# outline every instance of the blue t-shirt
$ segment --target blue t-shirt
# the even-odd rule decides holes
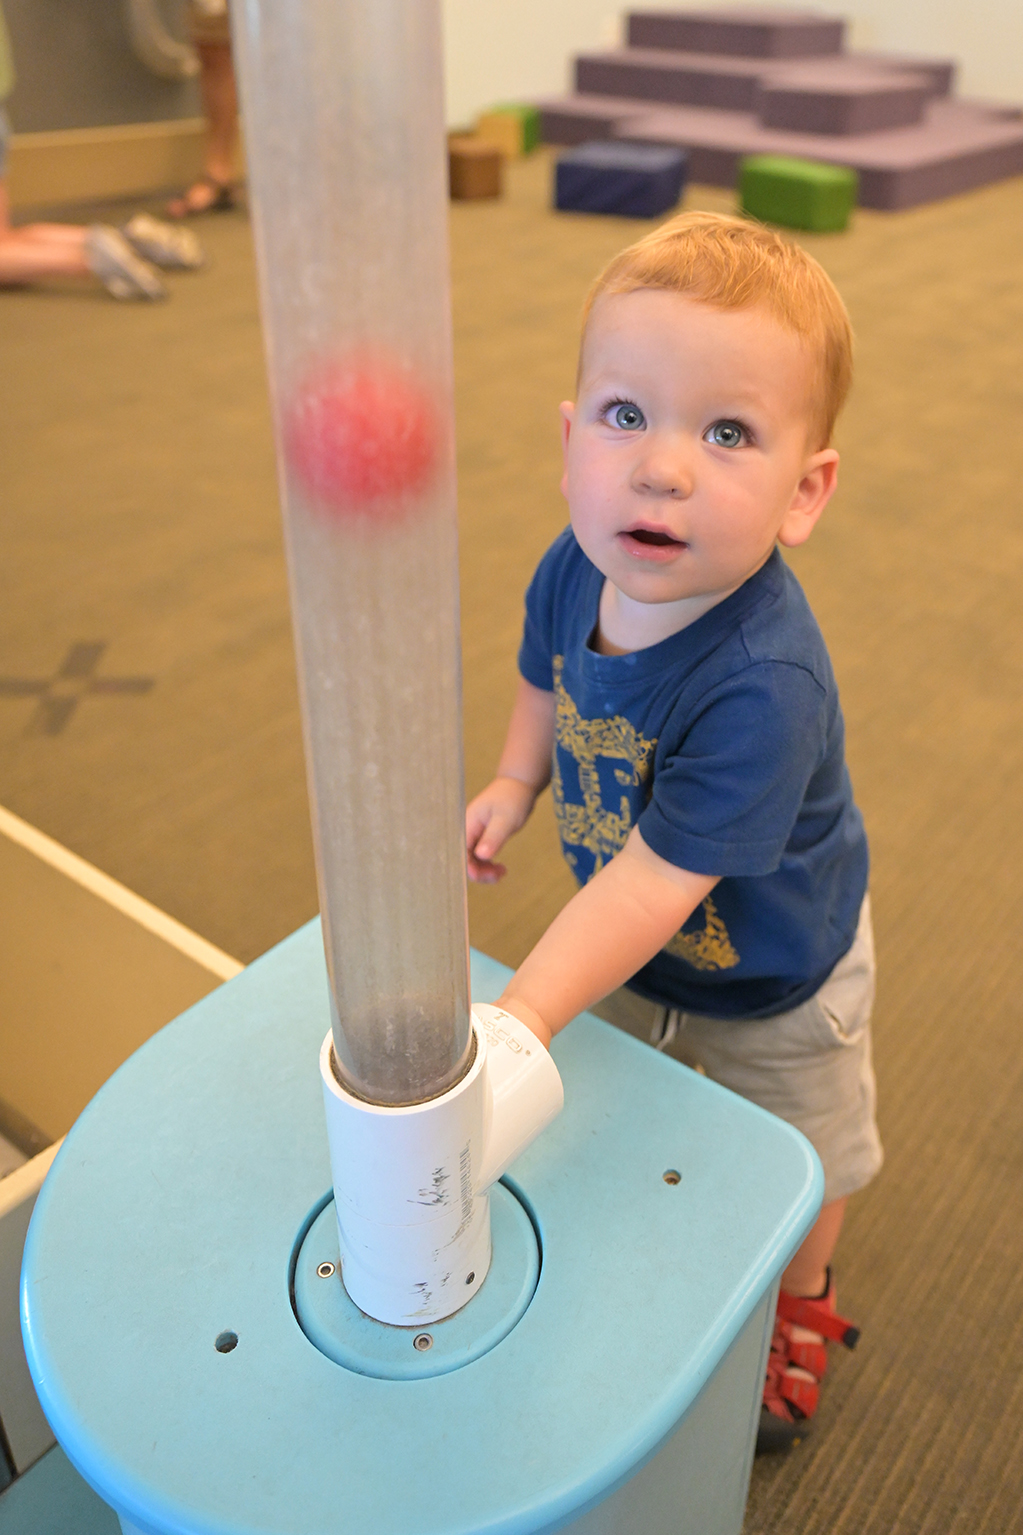
[[[844,728],[834,676],[822,636],[799,584],[777,552],[740,588],[685,629],[655,645],[623,656],[603,656],[591,648],[604,577],[582,553],[569,527],[547,551],[529,587],[519,667],[527,682],[557,695],[552,790],[564,856],[582,885],[620,849],[634,824],[651,850],[681,868],[722,878],[677,935],[629,983],[644,996],[681,1009],[716,1017],[765,1017],[795,1006],[813,994],[852,944],[867,881],[868,847],[844,759]]]

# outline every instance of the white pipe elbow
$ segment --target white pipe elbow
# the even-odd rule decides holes
[[[471,1299],[487,1276],[491,1257],[488,1191],[526,1146],[557,1116],[563,1104],[562,1080],[547,1050],[517,1018],[493,1006],[478,1004],[472,1008],[476,1050],[472,1064],[462,1080],[439,1098],[403,1107],[376,1105],[354,1097],[338,1082],[331,1062],[332,1036],[327,1034],[320,1057],[344,1285],[351,1299],[365,1313],[391,1325],[419,1325],[448,1317]]]

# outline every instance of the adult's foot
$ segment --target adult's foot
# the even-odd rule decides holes
[[[179,219],[208,213],[231,210],[235,205],[235,193],[233,185],[205,174],[190,185],[184,193],[167,204],[166,212],[169,217]]]

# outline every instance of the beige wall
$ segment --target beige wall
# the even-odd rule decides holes
[[[496,101],[557,93],[568,87],[570,57],[577,51],[614,44],[621,15],[629,7],[599,0],[444,0],[447,58],[448,113],[451,124],[470,120],[478,110]],[[962,94],[1023,101],[1023,4],[1018,0],[881,0],[848,0],[838,4],[804,5],[808,8],[848,17],[853,47],[954,56],[960,63],[959,89]],[[635,8],[685,9],[687,0],[636,0]]]
[[[11,37],[17,79],[8,107],[16,132],[36,132],[193,117],[201,108],[196,80],[168,80],[153,74],[132,52],[124,19],[124,0],[1,0]],[[169,30],[183,38],[183,0],[160,0],[160,11]]]
[[[445,35],[448,120],[453,125],[471,121],[480,109],[497,102],[560,93],[568,88],[570,58],[576,51],[613,44],[619,33],[619,18],[625,6],[617,6],[609,0],[496,0],[443,0]]]
[[[834,9],[850,19],[852,46],[867,49],[928,53],[955,58],[960,65],[956,89],[960,95],[1023,102],[1023,6],[1016,0],[929,0],[897,0],[887,5],[881,0],[850,0]]]

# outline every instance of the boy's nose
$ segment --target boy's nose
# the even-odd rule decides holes
[[[667,443],[646,441],[644,451],[633,473],[633,487],[644,494],[684,499],[691,495],[693,486],[692,467],[683,444],[676,442]]]

